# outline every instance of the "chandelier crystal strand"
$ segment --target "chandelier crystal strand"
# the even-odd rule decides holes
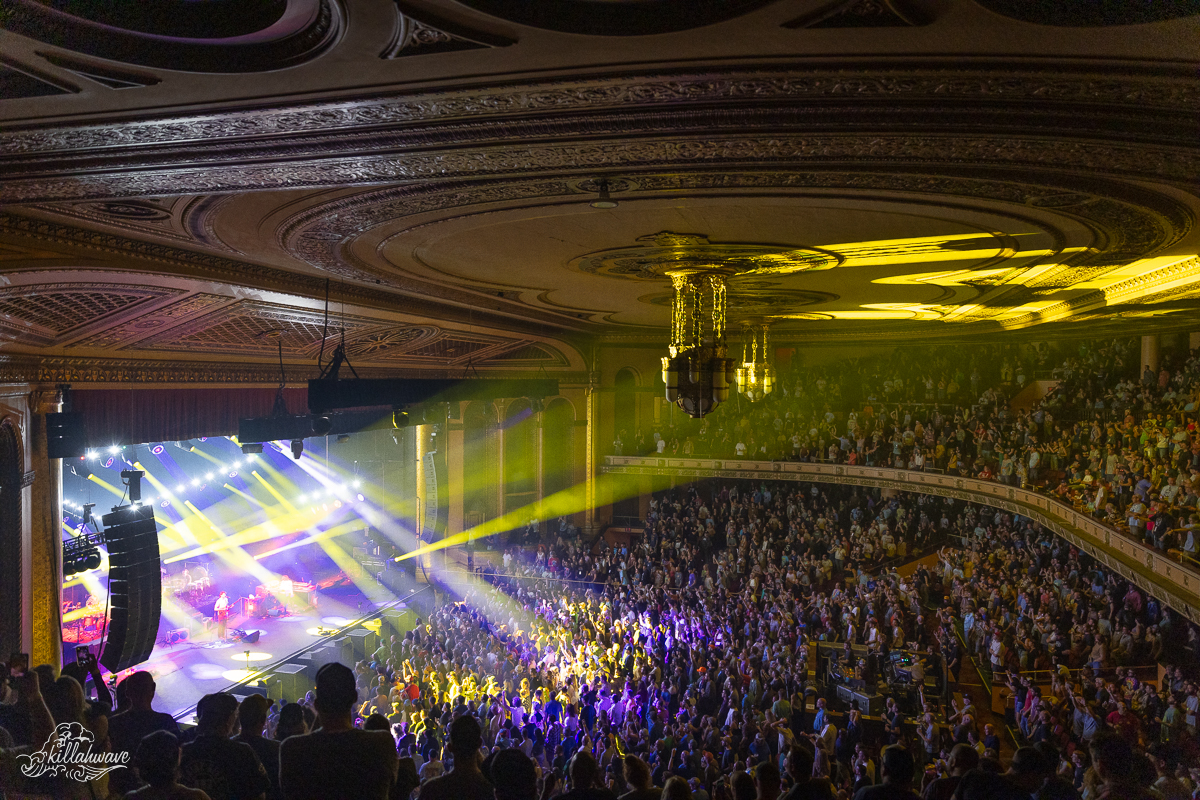
[[[736,371],[736,379],[739,392],[752,402],[772,393],[774,386],[774,370],[771,360],[771,354],[769,342],[769,322],[764,322],[746,329],[749,340],[750,359],[746,359],[746,347],[744,343],[742,363]],[[759,339],[760,331],[762,340],[760,354]]]

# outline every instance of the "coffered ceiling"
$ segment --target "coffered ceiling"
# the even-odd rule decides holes
[[[1003,334],[1035,337],[1189,329],[1200,299],[1196,49],[1200,2],[1031,4],[1012,0],[577,0],[522,4],[475,0],[164,0],[134,16],[81,0],[1,0],[0,19],[0,358],[7,375],[107,376],[158,382],[276,380],[279,356],[294,375],[304,375],[343,337],[352,362],[367,372],[498,370],[586,375],[594,344],[665,341],[672,265],[713,263],[730,270],[730,319],[772,319],[778,341],[952,340]],[[603,178],[618,207],[592,208]]]

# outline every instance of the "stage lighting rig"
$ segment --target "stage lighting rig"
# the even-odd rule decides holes
[[[128,488],[128,494],[131,504],[137,504],[141,502],[141,479],[145,473],[141,470],[134,469],[132,470],[122,470],[120,473],[121,478],[125,480],[125,484]]]
[[[247,443],[241,445],[241,452],[246,455],[253,454],[261,454],[263,451],[263,445],[260,441],[255,443]]]
[[[98,568],[102,561],[98,546],[105,543],[102,533],[91,531],[88,526],[92,523],[92,510],[95,506],[94,502],[83,505],[83,521],[80,526],[81,534],[63,543],[62,561],[63,565],[63,576],[68,577],[75,574]]]
[[[293,439],[290,444],[291,450],[294,460],[299,460],[303,452],[303,439]]]

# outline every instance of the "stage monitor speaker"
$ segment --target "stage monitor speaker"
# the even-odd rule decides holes
[[[304,664],[286,663],[275,668],[268,685],[268,697],[283,702],[298,702],[314,685],[306,673],[306,668]]]
[[[859,709],[865,716],[880,716],[883,712],[885,705],[885,698],[881,695],[875,694],[871,695],[853,690],[850,707]]]
[[[100,663],[111,672],[119,672],[146,661],[156,642],[161,610],[161,579],[158,534],[152,504],[119,507],[102,518],[105,529],[104,536],[109,555],[109,584],[111,617]]]
[[[46,413],[47,454],[51,458],[77,458],[86,455],[86,431],[84,414],[79,412]]]

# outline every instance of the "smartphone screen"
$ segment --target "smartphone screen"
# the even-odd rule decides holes
[[[89,647],[85,645],[75,647],[76,662],[81,664],[86,663],[90,654]]]

